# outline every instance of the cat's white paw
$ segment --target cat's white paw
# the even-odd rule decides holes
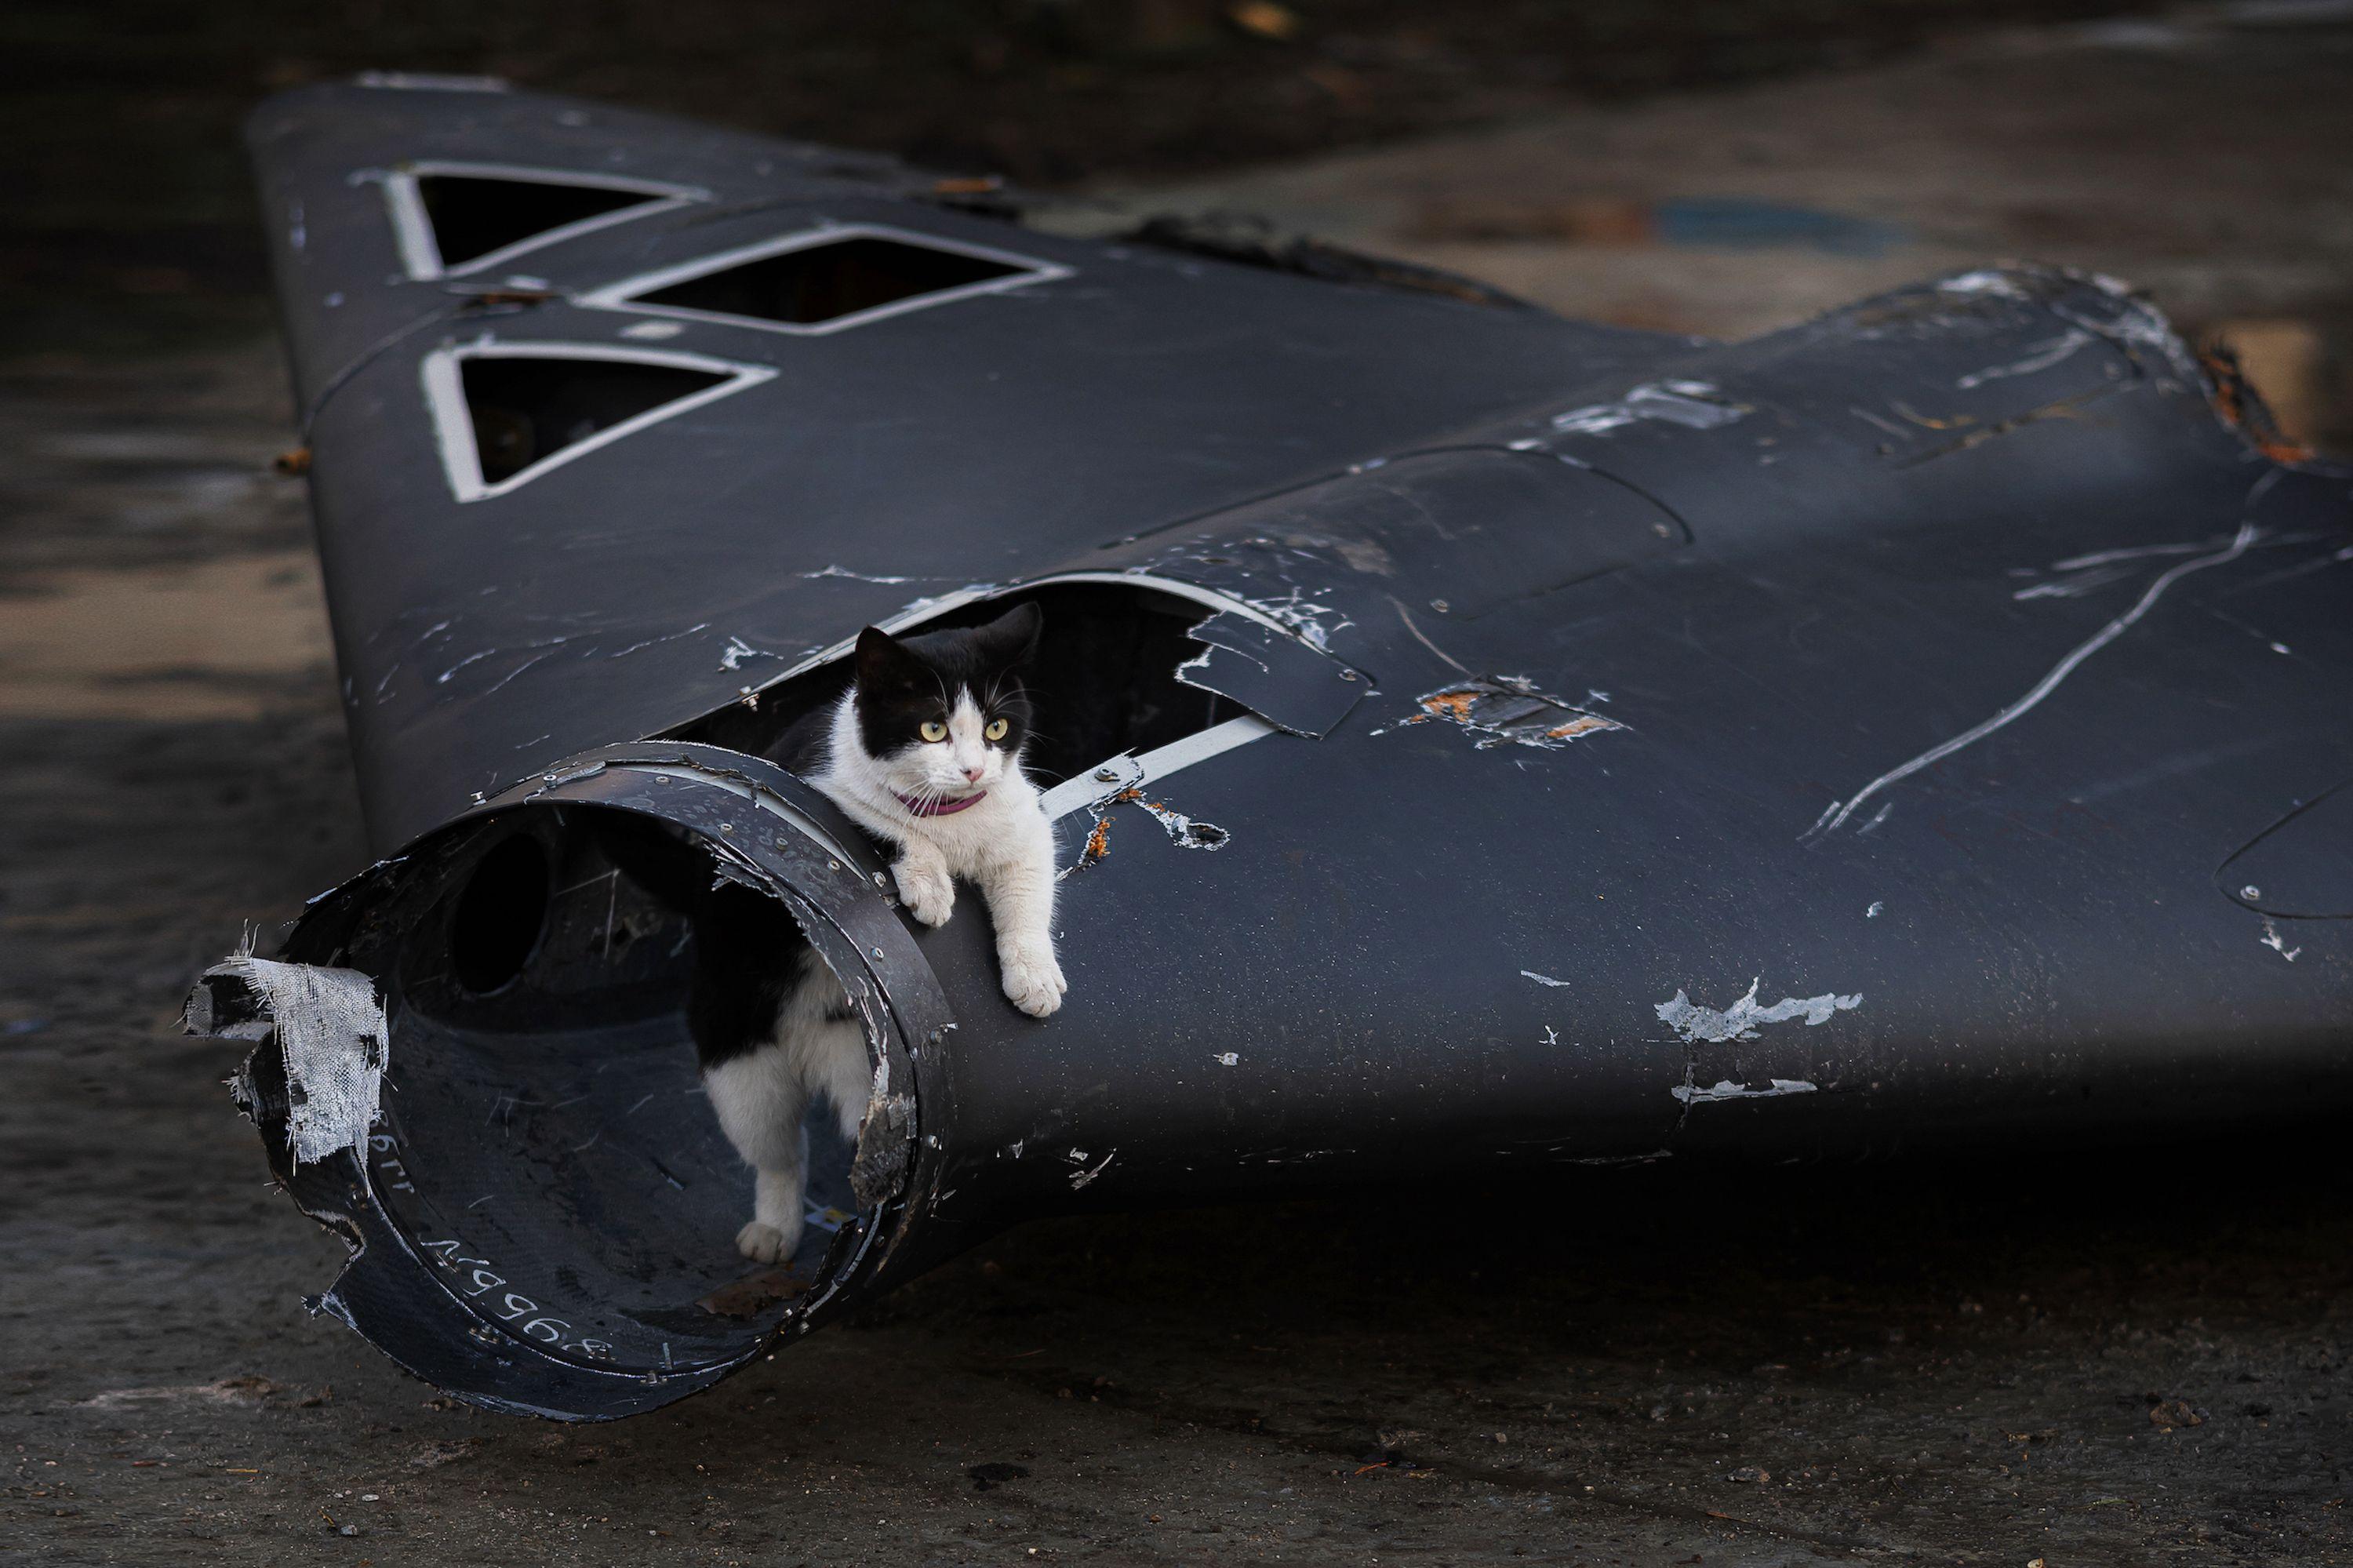
[[[943,870],[922,867],[903,859],[893,868],[900,899],[915,919],[924,926],[936,927],[944,924],[953,913],[955,895],[952,878]]]
[[[1003,991],[1009,1000],[1025,1013],[1042,1018],[1057,1011],[1068,988],[1050,943],[1031,942],[1006,948],[1000,953]]]
[[[797,1219],[781,1227],[754,1219],[739,1229],[736,1240],[737,1249],[742,1255],[754,1261],[770,1264],[789,1261],[796,1252],[803,1224]]]

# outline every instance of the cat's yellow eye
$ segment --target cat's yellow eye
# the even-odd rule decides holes
[[[1009,731],[1008,721],[1001,717],[991,721],[985,729],[985,736],[987,740],[993,742],[1002,740]]]
[[[947,726],[938,721],[926,721],[920,726],[920,734],[924,741],[934,743],[944,741],[948,735]]]

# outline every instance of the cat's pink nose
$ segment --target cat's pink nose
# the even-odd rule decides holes
[[[983,768],[976,766],[965,767],[962,771],[968,782],[976,782],[984,771]]]

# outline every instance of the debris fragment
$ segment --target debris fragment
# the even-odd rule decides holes
[[[2161,1429],[2186,1428],[2202,1425],[2206,1417],[2204,1412],[2191,1406],[2187,1401],[2177,1399],[2154,1399],[2147,1409],[2147,1418],[2152,1425]]]
[[[1099,1163],[1086,1169],[1086,1161],[1090,1157],[1085,1151],[1073,1149],[1064,1157],[1078,1168],[1070,1173],[1070,1186],[1073,1192],[1081,1190],[1097,1179],[1115,1158],[1116,1151],[1107,1152]]]

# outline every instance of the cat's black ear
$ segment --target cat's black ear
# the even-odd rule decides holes
[[[1024,602],[973,632],[976,643],[991,663],[999,668],[1018,668],[1035,662],[1043,622],[1042,610],[1035,601]]]
[[[920,673],[920,662],[890,634],[870,624],[860,631],[855,649],[856,683],[864,689],[878,693],[909,685],[916,681]]]

